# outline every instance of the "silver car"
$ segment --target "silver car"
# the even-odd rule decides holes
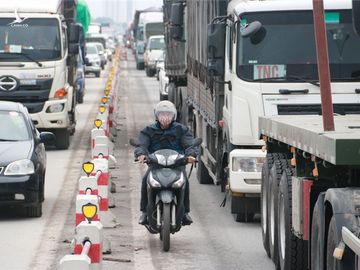
[[[101,58],[100,56],[97,48],[96,45],[95,45],[91,43],[87,43],[86,46],[86,54],[85,61],[86,65],[85,72],[86,74],[93,73],[94,73],[96,77],[100,77],[101,69]]]

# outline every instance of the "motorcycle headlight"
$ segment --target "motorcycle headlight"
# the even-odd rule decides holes
[[[168,166],[170,165],[174,165],[176,160],[177,159],[179,155],[177,154],[173,155],[170,155],[167,160],[167,164]]]
[[[166,166],[166,159],[163,155],[155,154],[155,156],[157,159],[159,165]]]
[[[153,178],[152,172],[151,171],[149,175],[150,179],[150,185],[153,187],[157,188],[161,188],[161,185],[158,181]]]
[[[233,158],[232,170],[235,172],[260,172],[262,171],[262,167],[264,162],[264,158],[242,158],[237,157]]]
[[[182,187],[185,181],[185,176],[184,178],[183,173],[181,173],[180,179],[173,183],[172,187],[174,188],[178,188]]]
[[[23,159],[25,160],[21,160],[15,161],[9,164],[6,169],[4,175],[10,175],[8,176],[15,175],[25,175],[34,174],[35,170],[34,169],[34,165],[32,161],[28,159]]]

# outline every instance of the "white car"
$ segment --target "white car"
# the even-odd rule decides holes
[[[96,77],[100,77],[101,69],[101,58],[98,52],[98,51],[97,47],[94,44],[88,43],[86,45],[86,50],[85,65],[86,63],[85,72],[86,74],[93,73],[94,73]]]
[[[168,91],[169,79],[166,75],[164,65],[164,61],[162,61],[157,63],[158,74],[159,82],[159,88],[160,100],[167,100],[168,98]]]
[[[150,77],[154,76],[156,72],[156,62],[162,57],[164,48],[165,46],[164,36],[163,35],[160,35],[156,36],[150,36],[145,50],[144,57],[146,75]]]

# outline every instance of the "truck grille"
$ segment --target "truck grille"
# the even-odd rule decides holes
[[[23,104],[28,109],[29,113],[36,113],[42,111],[43,107],[45,103],[49,98],[49,96],[53,80],[54,79],[37,79],[36,84],[32,85],[20,84],[17,90],[9,92],[0,91],[0,100],[19,102]]]
[[[281,115],[320,115],[322,114],[321,105],[313,104],[315,105],[278,105],[278,114]],[[334,103],[333,108],[334,113],[342,115],[353,114],[360,114],[360,104],[335,104]]]

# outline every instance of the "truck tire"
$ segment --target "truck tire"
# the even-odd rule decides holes
[[[139,68],[140,70],[144,70],[145,64],[143,63],[139,63]]]
[[[200,184],[209,184],[213,183],[212,178],[211,178],[207,169],[201,159],[202,153],[203,151],[201,146],[199,146],[198,156],[197,173],[197,177]]]
[[[278,242],[277,244],[278,236],[278,225],[277,221],[278,211],[277,207],[278,191],[280,181],[282,174],[285,169],[290,168],[290,160],[284,159],[275,159],[271,170],[270,171],[269,184],[269,188],[267,192],[268,196],[268,200],[267,204],[268,212],[267,210],[268,215],[269,237],[269,246],[271,258],[275,265],[275,269],[279,269],[279,263]]]
[[[84,96],[84,92],[78,92],[77,100],[79,104],[82,104],[83,102]]]
[[[68,149],[69,146],[70,136],[69,132],[67,128],[62,128],[64,129],[56,129],[55,132],[56,139],[55,142],[55,147],[58,149]]]
[[[235,221],[238,222],[249,222],[253,221],[255,214],[256,213],[243,213],[239,214],[239,213],[237,214],[233,214],[234,218]]]
[[[291,232],[292,226],[292,177],[294,173],[293,169],[285,169],[281,178],[279,187],[278,200],[278,222],[279,232],[278,236],[279,250],[279,264],[281,270],[308,270],[308,248],[307,242],[297,237]]]
[[[39,205],[34,206],[30,206],[26,207],[26,211],[27,217],[41,217],[42,215],[42,203],[37,204]]]
[[[337,247],[338,243],[338,239],[337,232],[338,232],[336,223],[335,216],[332,216],[332,217],[329,224],[328,235],[327,243],[326,258],[326,263],[327,269],[345,270],[351,268],[344,268],[340,267],[340,262],[336,259],[333,256],[334,249]]]
[[[269,258],[271,257],[269,243],[269,238],[268,215],[267,211],[268,209],[267,205],[268,199],[267,192],[269,188],[268,186],[269,184],[269,179],[270,171],[273,165],[275,159],[282,159],[286,158],[285,154],[281,153],[270,153],[268,154],[267,154],[262,168],[261,181],[261,219],[262,235],[263,245],[266,252]]]
[[[168,96],[166,95],[164,95],[160,93],[160,101],[167,100],[168,98]]]
[[[175,97],[176,91],[176,87],[174,83],[170,83],[168,86],[168,100],[173,103],[175,104]]]
[[[162,229],[161,227],[162,233],[163,249],[165,252],[169,251],[170,247],[170,232],[171,226],[170,221],[171,217],[170,204],[168,203],[164,203],[163,206],[163,218]]]
[[[324,221],[324,194],[320,194],[316,202],[312,216],[311,237],[311,269],[325,269],[324,265],[325,259],[325,246],[324,239],[325,235],[324,228],[325,228]]]

